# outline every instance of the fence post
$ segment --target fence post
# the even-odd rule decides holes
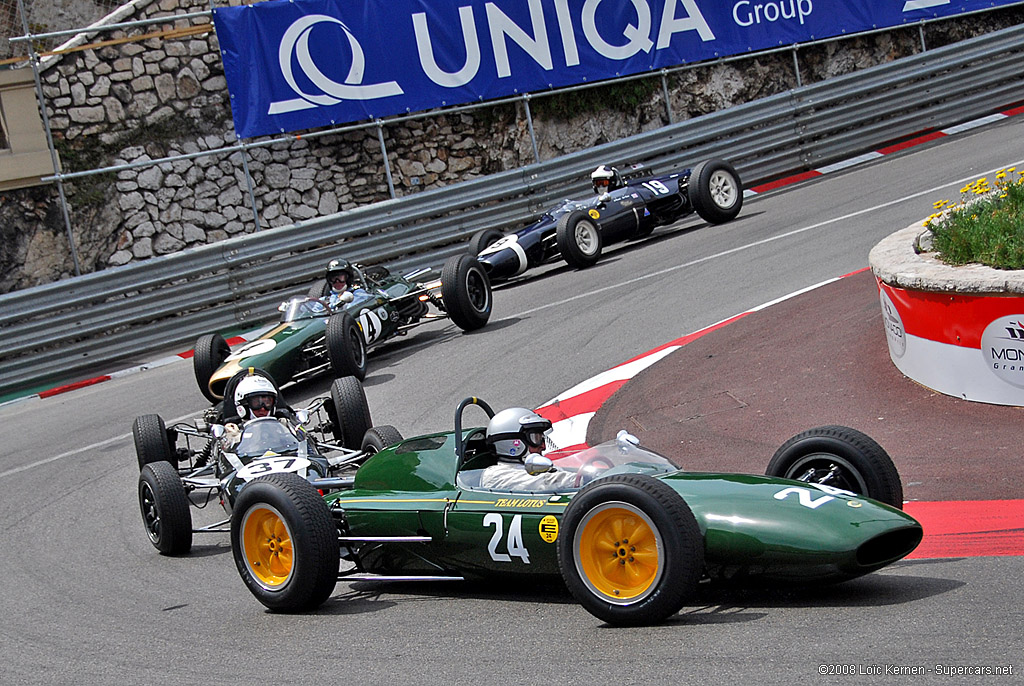
[[[522,97],[524,105],[533,152],[535,162],[539,163],[540,159],[538,147],[534,129],[531,111],[529,104],[530,94],[525,92]]]
[[[383,121],[377,118],[376,122],[378,137],[384,163],[385,174],[389,192],[389,198],[395,199],[396,195],[388,154],[385,141],[383,134]]]
[[[250,201],[254,215],[255,229],[258,232],[262,227],[256,199],[254,191],[254,187],[248,163],[248,144],[241,140],[241,152],[243,169]]]
[[[661,71],[661,78],[666,110],[667,112],[668,122],[670,125],[674,123],[674,119],[670,99],[667,77],[667,70],[663,69]]]
[[[796,80],[796,85],[798,88],[802,86],[802,83],[798,58],[798,46],[794,45],[792,50],[793,58]]]
[[[55,175],[58,191],[70,252],[72,259],[75,276],[81,276],[81,270],[68,209],[67,201],[59,167],[59,162],[54,143],[41,80],[38,55],[31,39],[31,34],[23,0],[18,0],[18,8],[23,29],[27,38],[30,61],[32,68],[40,111],[48,146]]]

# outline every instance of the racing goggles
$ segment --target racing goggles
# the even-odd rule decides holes
[[[347,278],[343,275],[338,275],[330,277],[329,281],[332,285],[337,284],[347,285]]]
[[[269,410],[273,408],[275,400],[273,396],[265,394],[250,396],[248,400],[250,408],[254,410]]]
[[[523,431],[521,435],[525,443],[530,446],[536,448],[541,448],[545,447],[545,430],[528,429]]]
[[[610,184],[610,179],[606,178],[598,178],[593,181],[595,187],[608,187]]]

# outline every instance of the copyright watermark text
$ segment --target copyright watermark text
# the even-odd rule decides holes
[[[818,665],[817,671],[821,675],[855,676],[878,675],[907,676],[929,675],[950,676],[1010,676],[1021,672],[1015,670],[1013,664],[990,665],[914,664],[873,664],[829,663]]]

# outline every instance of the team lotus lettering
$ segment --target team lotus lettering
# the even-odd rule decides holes
[[[805,22],[805,18],[809,17],[813,11],[813,5],[811,0],[781,0],[777,2],[752,2],[744,0],[734,5],[732,15],[737,25],[747,27],[766,22],[773,23],[783,20],[789,21],[797,19],[802,26]]]
[[[545,506],[545,501],[541,499],[503,499],[505,498],[497,500],[496,505],[497,507],[518,508],[539,508]]]

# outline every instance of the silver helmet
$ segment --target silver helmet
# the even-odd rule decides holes
[[[497,413],[491,419],[486,430],[485,440],[500,457],[522,458],[528,451],[530,447],[543,448],[545,444],[545,433],[551,429],[551,422],[532,411],[525,408],[508,408]]]

